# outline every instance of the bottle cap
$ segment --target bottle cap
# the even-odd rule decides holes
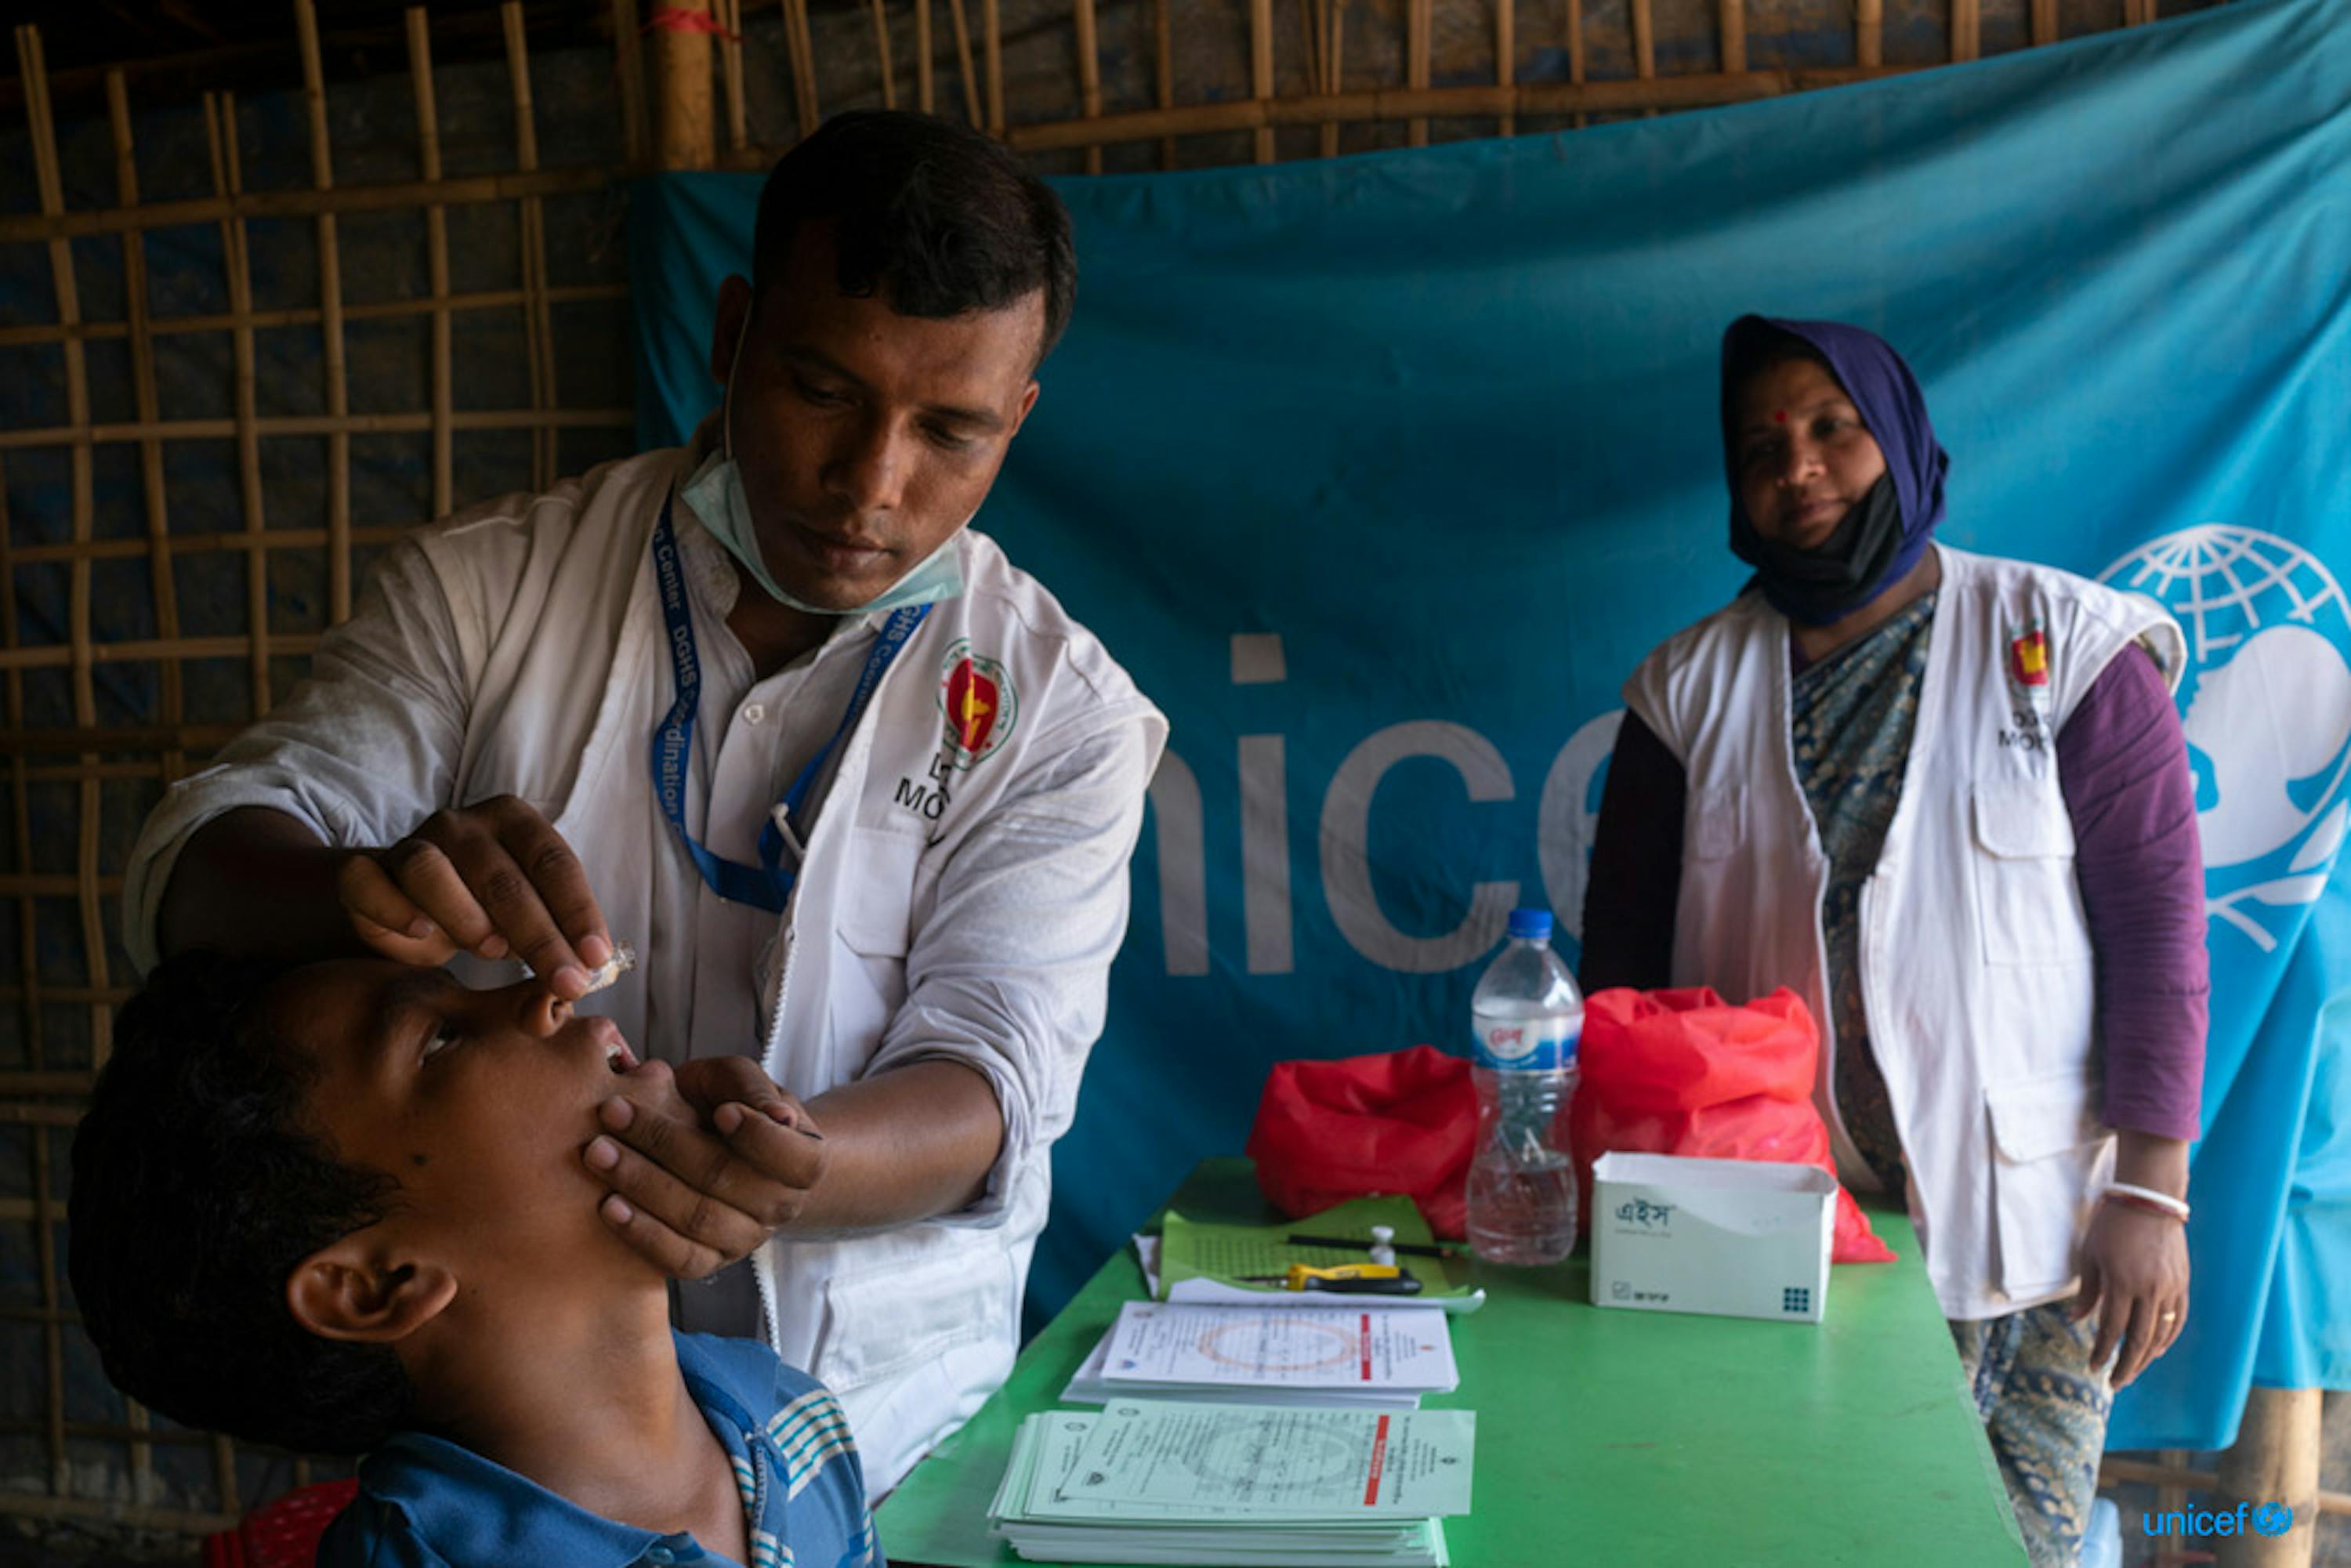
[[[1509,916],[1508,934],[1512,940],[1524,939],[1547,942],[1552,934],[1553,917],[1550,912],[1539,909],[1518,909]]]

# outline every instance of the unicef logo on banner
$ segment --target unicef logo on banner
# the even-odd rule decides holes
[[[2210,913],[2268,952],[2276,948],[2297,907],[2316,902],[2346,835],[2347,773],[2351,773],[2351,608],[2338,581],[2317,559],[2287,539],[2258,530],[2214,524],[2160,537],[2109,568],[2100,580],[2159,601],[2181,625],[2189,649],[2184,727],[2197,770],[2198,805]]]

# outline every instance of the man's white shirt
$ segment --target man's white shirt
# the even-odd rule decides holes
[[[652,737],[675,694],[649,545],[664,500],[691,469],[691,450],[669,449],[608,465],[543,495],[506,497],[395,545],[377,565],[350,621],[329,634],[302,688],[167,796],[143,831],[125,879],[126,939],[142,969],[156,962],[155,914],[180,849],[204,822],[239,806],[283,810],[340,846],[383,846],[408,835],[435,810],[513,793],[541,810],[582,857],[611,933],[636,945],[640,967],[586,1008],[612,1016],[642,1054],[665,1059],[748,1053],[801,1097],[917,1059],[949,1057],[987,1079],[1005,1114],[1005,1145],[977,1204],[939,1219],[866,1237],[770,1243],[757,1262],[776,1349],[832,1386],[848,1410],[877,1494],[1001,1381],[1017,1349],[1020,1291],[1049,1193],[1048,1148],[1070,1122],[1087,1051],[1103,1026],[1108,968],[1124,932],[1129,858],[1166,724],[1103,648],[981,534],[958,535],[967,591],[934,609],[890,667],[863,718],[823,764],[799,885],[783,917],[712,894],[660,810],[652,788]],[[839,724],[887,615],[846,618],[823,644],[762,681],[725,624],[739,581],[723,549],[681,500],[673,510],[703,683],[684,809],[688,828],[715,854],[750,864],[772,807]],[[518,969],[464,959],[453,967],[475,985],[511,981]]]

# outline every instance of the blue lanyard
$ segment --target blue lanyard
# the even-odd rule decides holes
[[[663,811],[689,852],[706,884],[722,898],[781,914],[798,876],[798,864],[787,871],[780,863],[787,839],[772,814],[759,836],[760,864],[751,866],[720,857],[695,840],[685,825],[684,811],[685,779],[700,694],[698,658],[689,604],[678,558],[670,499],[665,499],[652,545],[674,675],[675,701],[652,737],[651,761],[655,793]],[[904,607],[892,614],[869,654],[858,684],[834,733],[794,780],[782,799],[786,821],[799,822],[812,784],[837,745],[858,723],[884,674],[930,611],[928,604]]]

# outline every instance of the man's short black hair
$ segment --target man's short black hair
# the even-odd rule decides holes
[[[1005,308],[1041,288],[1046,319],[1037,362],[1049,354],[1069,322],[1075,295],[1076,266],[1068,215],[1058,196],[1001,142],[976,130],[930,115],[894,110],[856,110],[835,115],[777,162],[762,190],[755,232],[753,287],[762,292],[782,275],[792,239],[809,223],[834,221],[840,287],[852,297],[882,296],[898,314],[935,319]]]
[[[162,964],[116,1017],[113,1048],[72,1145],[68,1273],[83,1322],[117,1388],[182,1424],[307,1453],[344,1454],[371,1450],[407,1424],[413,1396],[392,1349],[317,1338],[297,1322],[285,1301],[288,1275],[309,1254],[383,1218],[398,1189],[393,1177],[339,1163],[327,1141],[306,1127],[308,1097],[319,1074],[315,1061],[271,1030],[265,1003],[283,967],[196,953]]]

